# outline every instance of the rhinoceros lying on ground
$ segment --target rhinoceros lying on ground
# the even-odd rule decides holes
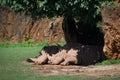
[[[95,63],[103,61],[105,59],[105,55],[104,55],[102,47],[94,46],[87,45],[83,45],[75,43],[74,44],[73,43],[67,44],[66,45],[62,47],[57,47],[56,45],[56,49],[54,53],[54,50],[53,53],[50,54],[50,52],[53,52],[48,50],[51,50],[52,48],[50,49],[51,46],[47,47],[46,48],[46,49],[43,48],[41,52],[41,55],[36,58],[30,58],[34,63],[39,64],[49,64],[60,65],[58,64],[63,65],[72,65],[70,64],[79,65],[88,65],[95,64]],[[47,49],[48,47],[49,49]],[[49,51],[46,51],[47,50]]]

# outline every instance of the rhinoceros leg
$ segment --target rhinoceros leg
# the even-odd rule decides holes
[[[69,57],[65,58],[65,61],[60,64],[62,65],[66,65],[77,64],[78,62],[78,61],[77,57],[76,57],[72,56],[74,57]]]
[[[63,50],[59,52],[50,59],[51,64],[57,65],[64,61],[64,59],[66,55],[66,50]]]

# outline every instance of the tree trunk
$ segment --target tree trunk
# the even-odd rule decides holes
[[[75,21],[73,17],[69,16],[65,16],[63,20],[62,27],[64,34],[65,39],[67,43],[80,43],[84,45],[94,45],[103,46],[104,42],[103,39],[103,35],[98,28],[95,28],[97,27],[89,24],[86,24],[80,21],[76,22]]]
[[[64,34],[65,39],[67,43],[76,43],[77,41],[77,32],[78,34],[77,30],[74,19],[70,16],[65,16],[67,17],[64,17],[62,25],[62,27]]]

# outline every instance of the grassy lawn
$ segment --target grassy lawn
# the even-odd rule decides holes
[[[38,73],[33,72],[30,68],[35,65],[24,64],[20,63],[30,57],[32,57],[38,55],[39,51],[40,51],[41,47],[6,47],[8,48],[4,47],[4,48],[0,48],[0,80],[85,80],[87,79],[82,77],[76,76],[78,77],[73,76],[69,77],[70,76],[52,76],[46,77],[42,76]]]
[[[32,57],[38,55],[40,50],[42,47],[43,46],[39,46],[35,47],[0,47],[0,80],[91,80],[95,78],[82,77],[80,76],[66,76],[62,75],[58,76],[46,76],[48,77],[43,76],[38,73],[35,72],[30,69],[32,66],[36,66],[34,65],[26,64],[22,64],[22,61],[26,60],[27,58]],[[108,80],[119,80],[119,78],[114,78],[112,79],[107,79]],[[96,79],[94,80],[106,80],[106,79],[100,78]]]

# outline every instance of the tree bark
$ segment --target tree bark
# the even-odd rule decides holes
[[[63,20],[62,27],[64,34],[65,39],[67,43],[76,43],[77,41],[77,34],[78,36],[77,32],[78,34],[77,29],[75,24],[75,20],[70,16],[65,16]]]

